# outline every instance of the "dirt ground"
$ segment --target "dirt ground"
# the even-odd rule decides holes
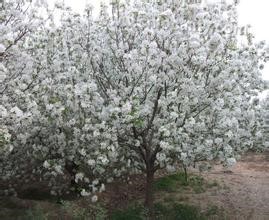
[[[223,207],[225,215],[223,217],[224,219],[239,220],[269,220],[269,153],[257,154],[250,153],[245,156],[232,168],[228,170],[223,168],[222,166],[216,166],[211,172],[202,174],[207,179],[217,180],[222,186],[214,191],[210,190],[205,193],[191,196],[197,197],[198,202],[201,207],[209,204],[213,204],[219,207]]]
[[[218,186],[206,189],[206,191],[202,193],[195,193],[187,191],[172,192],[170,193],[161,192],[156,194],[156,199],[171,198],[175,198],[176,200],[196,205],[203,210],[207,210],[211,207],[217,207],[218,210],[215,216],[210,217],[210,219],[225,220],[269,220],[269,152],[265,153],[248,153],[239,160],[234,167],[228,169],[223,167],[222,165],[215,165],[213,169],[208,172],[201,173],[196,170],[192,170],[192,172],[203,176],[206,181],[211,182],[216,182]],[[143,199],[143,184],[139,180],[135,182],[135,189],[131,188],[122,190],[118,184],[119,189],[116,191],[114,187],[109,193],[113,201],[118,201],[117,205],[121,206],[119,200],[128,205],[128,201],[132,200],[132,195],[135,195],[133,199]],[[120,191],[131,192],[125,197]]]
[[[211,207],[213,211],[217,209],[216,215],[209,218],[212,219],[223,220],[269,220],[269,152],[264,154],[250,153],[246,155],[233,167],[228,170],[219,165],[215,166],[211,171],[202,173],[192,170],[203,176],[206,181],[213,182],[215,181],[218,185],[211,188],[207,188],[204,193],[196,193],[187,191],[169,192],[171,193],[160,192],[156,194],[157,199],[174,198],[180,202],[193,204],[200,207],[202,211],[207,210]],[[111,184],[104,193],[100,195],[100,199],[107,204],[110,204],[108,208],[110,210],[127,207],[131,201],[143,200],[144,189],[143,178],[139,175],[133,178],[133,184],[124,185],[117,183]],[[74,219],[64,215],[62,205],[56,204],[48,200],[40,201],[22,198],[17,199],[13,198],[8,199],[0,197],[0,219],[17,219],[15,216],[19,216],[27,210],[37,204],[45,210],[50,210],[56,217],[48,219],[59,219],[57,216],[62,216],[60,219]],[[86,207],[90,204],[87,198],[81,198],[72,202],[77,206],[82,207]],[[10,215],[10,218],[5,217]]]

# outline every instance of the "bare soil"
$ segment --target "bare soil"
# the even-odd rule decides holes
[[[234,167],[227,170],[221,166],[217,166],[210,172],[202,174],[206,179],[216,180],[220,183],[220,187],[218,189],[210,190],[202,194],[192,195],[192,201],[198,201],[199,205],[203,207],[214,204],[215,206],[220,207],[224,210],[224,215],[222,216],[224,219],[239,220],[269,220],[269,151],[268,153],[258,154],[250,153],[244,156]]]

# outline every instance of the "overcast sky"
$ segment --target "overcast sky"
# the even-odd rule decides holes
[[[269,0],[241,0],[238,8],[239,12],[239,23],[243,25],[248,24],[252,26],[251,30],[254,33],[257,40],[265,40],[269,42],[269,27],[266,25],[269,20],[269,15],[268,11],[269,7]],[[74,10],[78,12],[82,12],[84,7],[87,2],[92,4],[95,8],[95,14],[99,10],[99,6],[101,2],[109,3],[111,0],[64,0],[67,5],[71,6]],[[269,80],[269,66],[268,64],[263,72],[263,78]],[[47,0],[52,5],[57,0]],[[221,0],[206,0],[212,2],[216,2]],[[228,0],[231,1],[233,0]]]

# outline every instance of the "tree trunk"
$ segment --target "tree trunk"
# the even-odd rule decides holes
[[[149,219],[152,220],[154,219],[154,192],[153,188],[154,178],[154,171],[150,170],[151,171],[147,171],[146,180],[146,189],[145,202],[145,206],[148,210],[149,214]]]
[[[78,185],[75,181],[75,176],[79,167],[79,166],[72,161],[67,161],[65,164],[65,170],[67,171],[71,178],[70,182],[70,186],[75,189],[74,190],[77,194],[78,190]]]
[[[185,181],[186,185],[188,182],[188,177],[187,168],[184,164],[183,166],[184,172]]]

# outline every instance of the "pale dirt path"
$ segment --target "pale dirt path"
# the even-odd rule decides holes
[[[233,172],[226,172],[221,166],[217,166],[215,169],[208,173],[204,174],[205,178],[214,179],[218,181],[222,187],[214,191],[210,191],[200,196],[198,195],[199,204],[202,206],[206,199],[210,203],[224,208],[225,212],[228,215],[223,219],[240,220],[269,220],[269,153],[264,154],[249,154],[236,164],[236,166],[230,169]]]

